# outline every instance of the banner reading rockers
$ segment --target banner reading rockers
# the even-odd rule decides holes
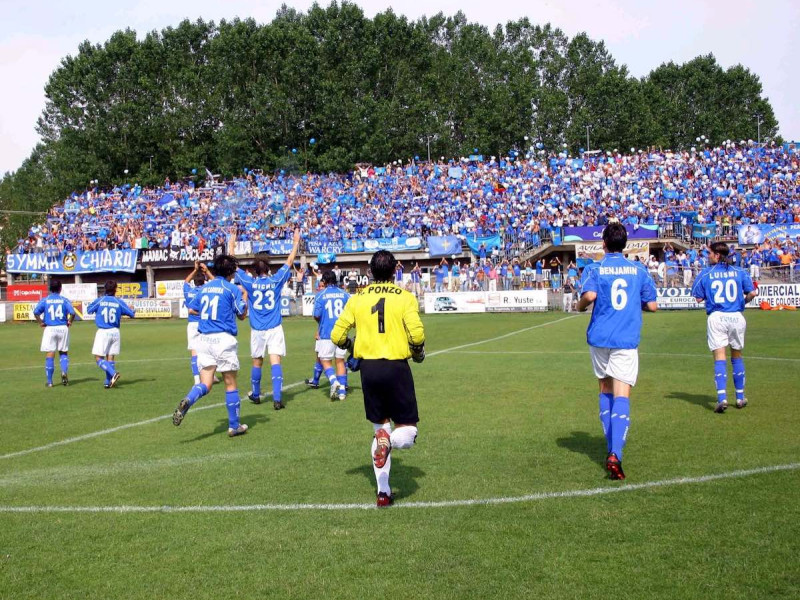
[[[225,245],[206,248],[201,251],[195,248],[177,248],[151,249],[142,251],[140,257],[140,264],[143,266],[181,265],[194,263],[195,261],[208,262],[212,261],[218,256],[225,253]]]

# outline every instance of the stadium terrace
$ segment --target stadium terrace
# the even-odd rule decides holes
[[[384,238],[438,235],[502,235],[507,240],[518,239],[536,247],[555,229],[564,226],[602,226],[615,217],[628,225],[715,225],[723,234],[738,224],[787,224],[800,222],[800,159],[791,145],[769,147],[731,142],[718,147],[683,151],[638,151],[628,154],[610,153],[572,158],[565,153],[542,156],[533,152],[513,158],[475,157],[455,161],[358,168],[347,174],[266,175],[254,172],[224,182],[185,180],[177,183],[167,180],[161,189],[147,189],[132,183],[106,190],[90,188],[53,207],[45,221],[31,228],[27,238],[20,240],[14,252],[70,251],[138,248],[204,248],[225,243],[233,233],[239,241],[263,242],[286,239],[291,229],[299,223],[307,239],[319,244]]]

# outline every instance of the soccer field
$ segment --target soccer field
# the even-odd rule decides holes
[[[604,472],[605,444],[597,414],[597,389],[585,341],[586,315],[539,314],[425,316],[428,358],[414,369],[421,420],[416,447],[393,453],[392,482],[397,501],[392,509],[374,510],[375,485],[369,454],[372,427],[365,421],[358,377],[351,374],[351,396],[344,402],[329,402],[325,389],[310,390],[301,383],[313,368],[313,320],[285,319],[288,355],[284,362],[284,411],[242,402],[242,421],[251,427],[247,436],[229,439],[221,385],[194,406],[179,429],[171,424],[170,414],[191,385],[184,322],[123,321],[119,388],[106,391],[90,354],[94,324],[78,323],[72,328],[70,386],[45,389],[39,327],[14,323],[0,327],[2,437],[0,451],[0,598],[462,598],[797,598],[800,593],[800,319],[797,314],[749,311],[746,354],[748,408],[715,415],[712,360],[706,346],[703,312],[645,314],[639,380],[632,394],[632,421],[625,456],[626,482],[609,482]],[[240,325],[240,395],[249,390],[249,327]]]

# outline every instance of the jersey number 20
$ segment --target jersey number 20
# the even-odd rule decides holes
[[[711,288],[714,293],[714,303],[721,304],[727,300],[728,303],[736,302],[738,289],[736,280],[732,279],[729,279],[724,282],[720,280],[715,280],[711,282]]]

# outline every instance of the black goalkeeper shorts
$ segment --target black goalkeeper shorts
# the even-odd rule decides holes
[[[365,359],[361,363],[360,370],[366,417],[371,423],[380,423],[388,419],[396,423],[409,425],[416,424],[419,420],[413,378],[408,362],[403,360]]]

